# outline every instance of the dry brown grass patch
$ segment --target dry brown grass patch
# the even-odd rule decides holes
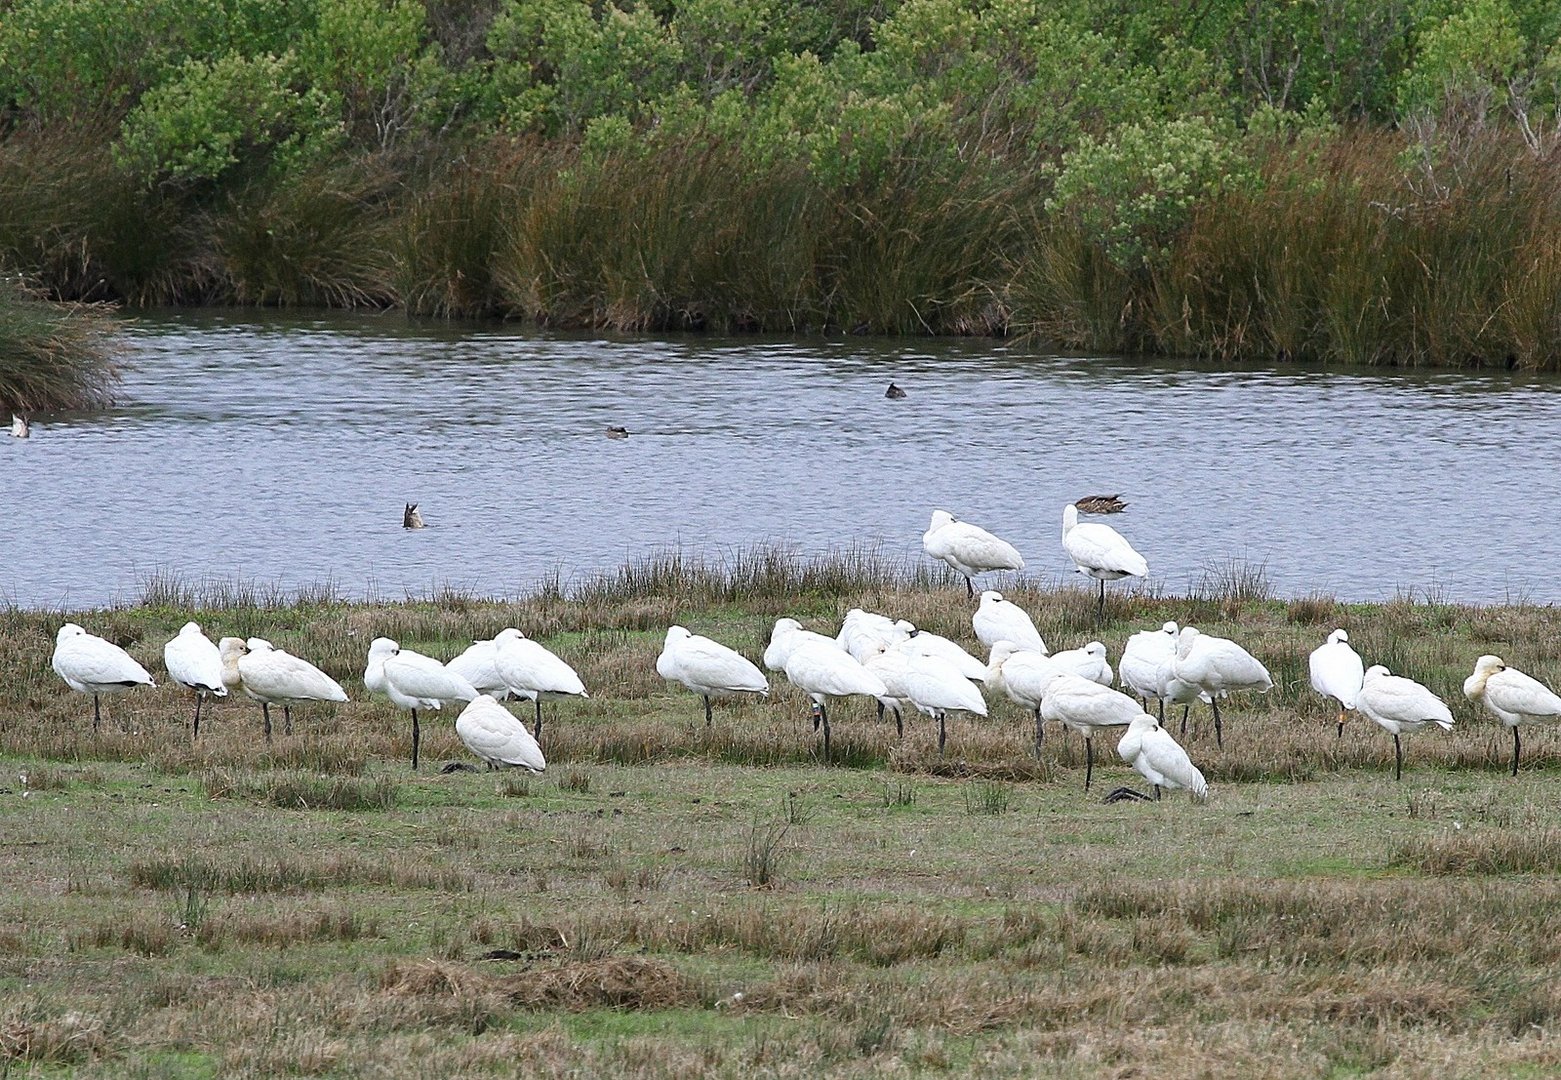
[[[532,1011],[582,1011],[595,1008],[612,1008],[628,1010],[660,1010],[701,1005],[706,997],[696,983],[666,961],[652,957],[611,957],[558,963],[542,962],[516,973],[492,976],[463,964],[434,960],[392,964],[381,978],[381,986],[391,996],[478,998],[497,995],[516,1008]]]

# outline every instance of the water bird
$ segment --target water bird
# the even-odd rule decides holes
[[[1059,721],[1066,727],[1082,735],[1086,743],[1086,792],[1091,787],[1093,764],[1093,736],[1107,727],[1127,726],[1144,712],[1138,703],[1126,695],[1072,673],[1057,671],[1043,690],[1040,705],[1041,719]]]
[[[1222,746],[1222,722],[1218,701],[1233,692],[1251,690],[1266,694],[1273,686],[1272,678],[1264,665],[1245,649],[1230,639],[1201,634],[1195,627],[1181,628],[1176,651],[1169,665],[1170,678],[1162,691],[1173,699],[1190,702],[1189,690],[1210,704],[1214,714],[1217,745]],[[1182,684],[1181,693],[1172,687],[1172,683]],[[1186,716],[1184,711],[1182,734],[1185,734]]]
[[[1512,776],[1517,776],[1521,747],[1518,729],[1520,725],[1561,720],[1561,697],[1534,678],[1508,665],[1498,656],[1486,654],[1478,658],[1473,673],[1463,684],[1464,695],[1472,701],[1482,703],[1486,710],[1510,729],[1513,737]]]
[[[192,738],[198,738],[202,704],[207,695],[228,696],[228,691],[222,680],[222,660],[217,646],[202,631],[198,623],[189,620],[181,629],[179,633],[165,644],[163,652],[166,670],[174,681],[195,692],[196,703],[192,729]]]
[[[138,686],[155,687],[155,683],[146,669],[123,649],[101,637],[89,633],[76,623],[65,623],[58,631],[50,665],[72,690],[93,695],[93,733],[98,732],[100,725],[99,695],[120,692]]]
[[[981,692],[958,666],[939,655],[917,652],[903,647],[915,643],[915,638],[899,647],[907,660],[897,682],[905,695],[919,710],[938,720],[938,748],[941,755],[946,745],[946,714],[951,711],[963,711],[984,717],[989,713]]]
[[[622,440],[628,438],[630,433],[626,427],[620,426],[608,426],[605,430],[606,436],[610,439]]]
[[[839,648],[838,639],[802,628],[798,620],[791,618],[780,618],[774,625],[769,643],[762,654],[763,667],[775,672],[784,672],[787,658],[794,649],[805,643],[819,644]]]
[[[497,643],[492,639],[476,641],[445,665],[447,669],[467,680],[479,691],[502,701],[509,697],[509,691],[496,666]]]
[[[1103,617],[1105,582],[1131,576],[1145,576],[1148,572],[1148,563],[1120,533],[1110,526],[1098,523],[1078,523],[1078,506],[1070,503],[1064,508],[1062,541],[1065,551],[1079,572],[1098,580],[1100,584],[1097,618]]]
[[[1109,686],[1115,676],[1107,659],[1107,652],[1104,644],[1098,641],[1091,641],[1081,648],[1060,651],[1049,656],[1050,661],[1060,670],[1071,672],[1104,686]]]
[[[903,399],[907,397],[906,393],[903,389],[898,387],[895,383],[891,382],[886,391],[884,396],[888,399]]]
[[[1153,786],[1155,802],[1161,799],[1161,789],[1186,790],[1200,803],[1207,798],[1208,786],[1203,774],[1191,761],[1186,752],[1152,715],[1145,713],[1134,718],[1128,726],[1128,731],[1118,743],[1118,752],[1123,761],[1138,771]],[[1138,797],[1139,793],[1122,787],[1108,796],[1108,801],[1118,801],[1123,797]]]
[[[481,694],[471,682],[433,658],[401,647],[393,638],[377,637],[371,643],[364,678],[365,687],[372,693],[384,693],[398,709],[410,712],[413,726],[412,751],[412,767],[415,772],[419,765],[420,725],[418,710],[439,710],[445,702],[471,702]]]
[[[959,520],[947,511],[939,509],[932,512],[929,530],[923,534],[923,548],[928,555],[941,561],[966,578],[968,596],[975,596],[972,577],[976,574],[994,570],[1022,570],[1025,564],[1019,553],[1012,545],[980,527]]]
[[[987,590],[982,593],[979,605],[972,617],[972,628],[978,639],[989,650],[1001,641],[1009,642],[1019,649],[1030,649],[1045,655],[1049,650],[1031,618],[1024,610],[995,591]]]
[[[30,437],[31,431],[30,421],[25,415],[18,413],[13,413],[10,429],[11,436],[24,439]]]
[[[1438,725],[1444,730],[1452,730],[1453,718],[1448,706],[1428,688],[1408,678],[1392,675],[1383,665],[1375,665],[1365,671],[1361,687],[1356,698],[1356,706],[1362,714],[1374,721],[1393,736],[1395,749],[1395,780],[1401,779],[1403,758],[1399,734],[1418,730],[1429,722]]]
[[[419,511],[417,503],[406,503],[403,516],[403,529],[421,529],[425,527],[425,523]]]
[[[935,633],[918,629],[906,620],[898,624],[907,631],[907,636],[892,647],[911,656],[936,657],[953,666],[965,678],[973,682],[984,683],[988,667],[956,642]]]
[[[886,616],[859,608],[853,608],[846,613],[836,640],[839,646],[860,662],[866,663],[867,659],[879,653],[881,647],[889,647],[895,645],[909,637],[914,628],[911,624],[892,620]]]
[[[1075,500],[1074,504],[1080,513],[1100,515],[1123,512],[1128,504],[1117,494],[1109,495],[1091,495]]]
[[[766,699],[769,689],[768,681],[756,665],[736,651],[707,637],[695,635],[681,625],[672,625],[666,632],[663,649],[656,661],[656,672],[667,681],[679,683],[703,698],[707,728],[713,724],[711,698],[732,697],[750,693]]]
[[[1340,705],[1337,722],[1337,737],[1342,738],[1347,711],[1354,709],[1364,680],[1365,669],[1361,658],[1348,643],[1348,633],[1340,627],[1329,634],[1325,643],[1311,652],[1309,656],[1310,684],[1319,694],[1336,699]]]
[[[572,667],[552,652],[514,628],[506,628],[495,637],[495,666],[510,692],[520,698],[531,700],[535,706],[534,734],[539,744],[543,730],[542,697],[589,697],[581,679]]]
[[[985,683],[988,689],[1003,692],[1014,702],[1032,713],[1035,727],[1035,742],[1038,754],[1044,742],[1041,707],[1046,689],[1060,671],[1045,654],[1029,649],[1022,649],[1010,641],[999,641],[992,646]]]
[[[788,680],[811,697],[814,704],[813,715],[815,729],[822,727],[824,759],[829,759],[831,733],[826,700],[830,696],[865,695],[876,699],[888,696],[887,688],[880,678],[838,647],[831,638],[823,641],[803,640],[790,650],[782,666]]]
[[[1130,636],[1123,649],[1118,666],[1118,684],[1146,703],[1152,698],[1160,701],[1160,718],[1163,722],[1164,701],[1160,697],[1159,667],[1171,659],[1175,652],[1179,627],[1175,621],[1167,621],[1160,629],[1139,631]]]
[[[517,767],[536,773],[545,772],[546,762],[539,744],[522,722],[491,696],[484,694],[473,699],[458,716],[455,723],[456,733],[466,747],[491,769]]]
[[[272,742],[272,726],[269,710],[270,704],[280,704],[284,709],[285,733],[291,734],[290,704],[307,701],[346,702],[349,696],[334,679],[310,663],[283,650],[277,649],[267,640],[255,637],[245,640],[234,637],[223,637],[219,642],[219,651],[223,664],[223,684],[230,690],[241,688],[248,697],[261,703],[266,741]]]

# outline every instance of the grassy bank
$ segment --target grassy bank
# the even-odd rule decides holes
[[[857,555],[805,566],[762,551],[717,568],[662,558],[583,584],[498,603],[460,595],[385,606],[157,581],[141,605],[77,617],[160,672],[160,646],[193,611],[211,633],[263,634],[341,679],[353,702],[296,711],[295,734],[266,749],[252,702],[224,701],[206,713],[199,747],[188,740],[189,700],[165,686],[107,700],[103,734],[91,735],[90,702],[65,690],[47,666],[61,612],[0,612],[0,795],[7,823],[0,863],[0,1056],[9,1066],[95,1075],[553,1075],[1054,1074],[1059,1075],[1544,1074],[1560,1066],[1557,944],[1546,919],[1561,895],[1561,739],[1534,731],[1520,777],[1504,776],[1505,734],[1456,694],[1476,655],[1493,650],[1553,684],[1561,674],[1547,650],[1561,620],[1553,609],[1264,599],[1261,590],[1213,584],[1198,597],[1114,596],[1097,627],[1091,592],[1013,590],[1055,649],[1099,636],[1116,656],[1128,632],[1172,618],[1239,639],[1271,667],[1275,691],[1231,705],[1222,751],[1204,720],[1185,742],[1215,788],[1209,804],[1107,805],[1084,795],[1079,741],[1053,732],[1037,759],[1024,714],[998,701],[989,721],[955,721],[942,758],[931,722],[911,723],[903,744],[859,702],[837,709],[835,766],[818,763],[804,698],[781,683],[768,702],[721,706],[707,731],[696,698],[662,684],[653,667],[664,626],[676,620],[755,655],[780,613],[827,630],[849,606],[867,605],[968,642],[970,605],[955,582]],[[368,639],[381,633],[441,658],[514,623],[576,665],[593,697],[550,710],[547,775],[410,773],[410,724],[386,703],[365,701],[360,678]],[[1392,782],[1392,741],[1359,719],[1335,742],[1329,707],[1305,687],[1305,653],[1341,624],[1364,656],[1422,680],[1452,702],[1459,728],[1408,739],[1405,782]],[[425,762],[466,759],[447,719],[425,724]],[[1096,775],[1105,790],[1131,777],[1114,763]]]
[[[114,331],[106,305],[49,303],[16,282],[0,279],[0,413],[28,413],[90,408],[106,404],[119,377],[112,342]]]

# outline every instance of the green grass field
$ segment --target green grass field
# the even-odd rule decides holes
[[[1232,701],[1220,750],[1204,714],[1183,742],[1213,785],[1209,803],[1102,804],[1104,791],[1139,779],[1108,752],[1086,797],[1081,742],[1053,728],[1038,759],[1027,714],[1000,700],[987,721],[954,720],[941,758],[931,720],[910,721],[903,744],[863,701],[834,709],[836,762],[821,764],[804,697],[781,682],[766,703],[721,704],[708,731],[697,699],[654,675],[663,629],[674,620],[756,656],[779,613],[832,632],[846,608],[866,605],[974,645],[963,588],[933,576],[858,565],[786,567],[773,555],[722,570],[649,562],[578,588],[497,604],[457,595],[394,606],[155,583],[139,606],[89,613],[0,612],[0,1076],[669,1075],[1548,1076],[1561,1069],[1561,733],[1530,729],[1520,776],[1508,778],[1506,730],[1476,714],[1457,690],[1479,653],[1495,652],[1554,686],[1561,615],[1551,608],[1277,601],[1227,583],[1198,597],[1113,596],[1098,627],[1092,591],[1012,589],[1055,649],[1101,638],[1115,659],[1128,633],[1173,618],[1240,641],[1267,663],[1278,685],[1267,697]],[[424,721],[424,769],[410,771],[410,720],[362,690],[367,641],[380,633],[444,659],[508,624],[542,640],[581,671],[592,699],[548,706],[546,775],[439,773],[442,762],[470,759],[445,716]],[[104,728],[93,736],[90,698],[69,692],[48,667],[55,628],[68,617],[124,646],[161,679],[161,646],[194,611],[210,634],[264,635],[338,677],[354,700],[294,710],[294,734],[266,747],[254,702],[225,699],[205,712],[198,746],[188,736],[192,699],[168,685],[104,699]],[[1338,624],[1366,658],[1425,682],[1452,704],[1459,727],[1407,737],[1404,781],[1392,781],[1392,739],[1357,717],[1335,741],[1330,707],[1306,686],[1305,657]]]

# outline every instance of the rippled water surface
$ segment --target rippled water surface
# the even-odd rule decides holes
[[[191,314],[138,318],[121,407],[100,416],[39,418],[31,440],[0,439],[0,493],[8,520],[0,548],[0,599],[29,607],[91,606],[135,599],[152,574],[298,587],[328,580],[348,595],[424,595],[446,584],[501,596],[526,591],[552,571],[568,582],[671,545],[718,556],[740,546],[774,542],[808,553],[861,542],[914,559],[931,509],[942,506],[1011,540],[1041,578],[1072,577],[1059,542],[1061,506],[1084,493],[1123,492],[1131,509],[1111,519],[1149,559],[1153,581],[1179,592],[1234,558],[1264,565],[1276,592],[1374,599],[1426,588],[1456,600],[1554,602],[1561,594],[1561,482],[1556,479],[1561,380],[1527,375],[1410,374],[1273,369],[1233,372],[1153,361],[1053,357],[997,341],[622,339],[547,336],[505,327],[407,323],[398,318]],[[418,501],[429,528],[408,533],[400,527],[403,502]],[[903,401],[883,398],[891,378],[909,392]],[[629,440],[606,439],[607,425],[627,426]]]

